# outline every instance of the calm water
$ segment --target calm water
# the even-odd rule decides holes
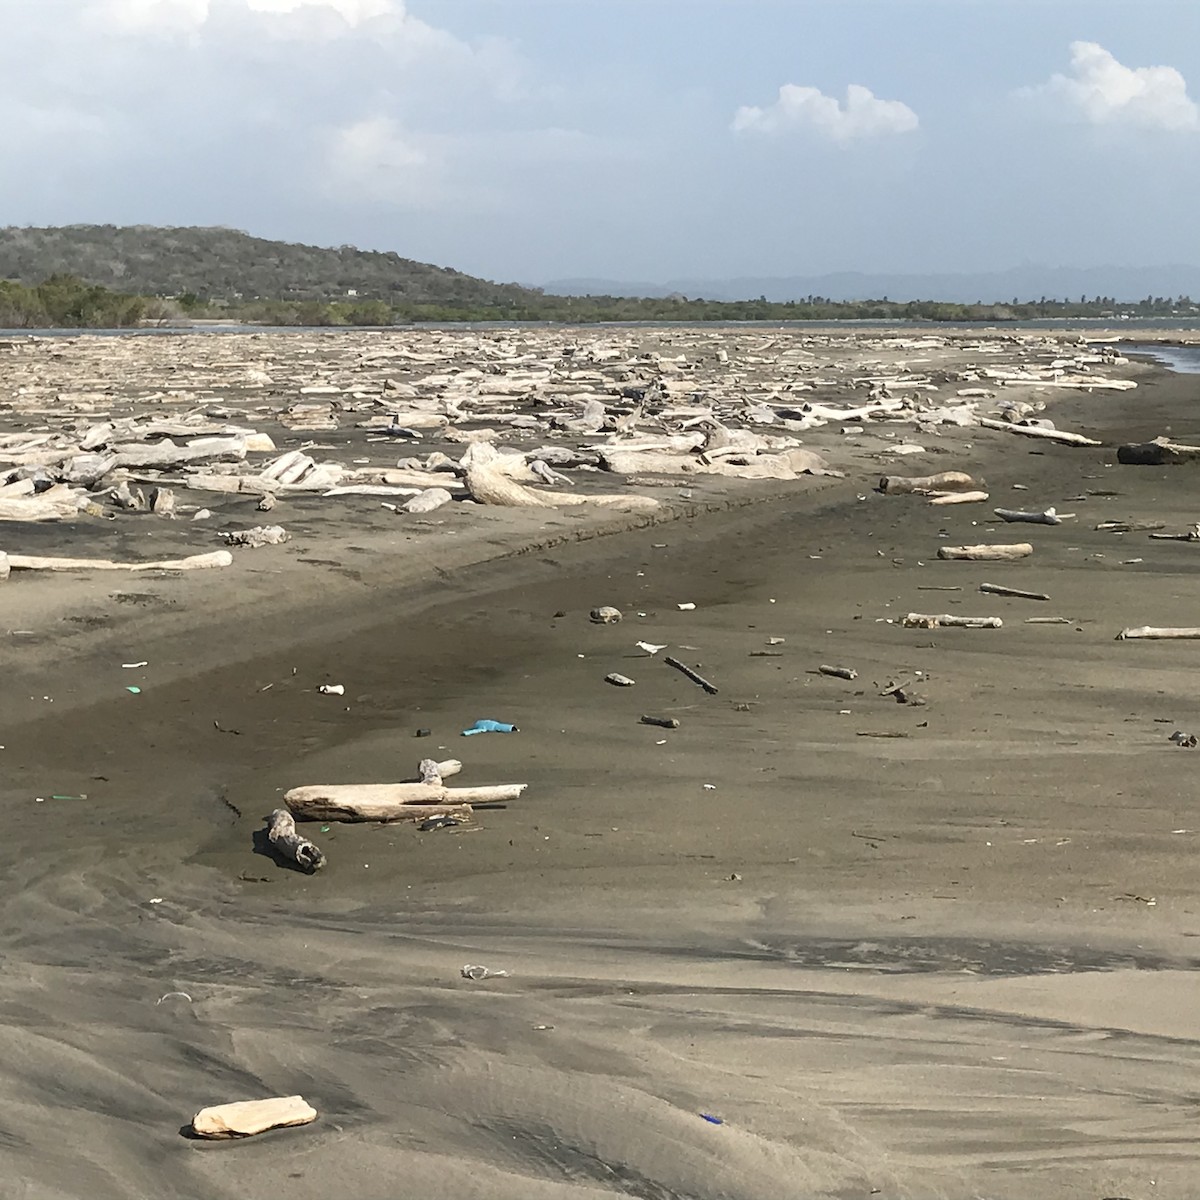
[[[1142,344],[1130,342],[1121,345],[1124,351],[1146,356],[1178,373],[1185,374],[1200,374],[1200,345],[1175,346],[1150,343]]]

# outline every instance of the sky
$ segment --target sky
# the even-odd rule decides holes
[[[1200,0],[4,0],[0,42],[0,225],[89,223],[233,226],[267,238],[388,250],[491,278],[535,284],[577,277],[640,281],[865,272],[980,272],[1019,266],[1200,265]]]

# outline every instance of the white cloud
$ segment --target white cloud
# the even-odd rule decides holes
[[[352,29],[381,16],[404,16],[403,0],[100,0],[92,9],[92,16],[99,22],[127,32],[159,30],[168,31],[196,31],[217,17],[240,10],[280,17],[338,17]]]
[[[360,120],[334,130],[329,138],[325,155],[319,166],[323,189],[330,198],[336,200],[419,207],[433,204],[438,200],[440,165],[418,141],[404,132],[397,121],[385,116],[375,116]]]
[[[1130,67],[1123,65],[1107,50],[1093,42],[1078,41],[1071,44],[1071,74],[1054,74],[1046,84],[1022,90],[1021,95],[1050,102],[1074,116],[1096,125],[1119,124],[1172,131],[1200,130],[1200,107],[1188,96],[1186,80],[1178,70],[1170,66]]]
[[[796,129],[809,129],[836,141],[907,133],[918,129],[919,121],[916,113],[903,102],[878,99],[868,88],[853,84],[848,87],[844,103],[824,94],[817,88],[786,84],[780,88],[777,100],[769,107],[743,106],[737,110],[732,125],[734,132],[773,135]]]

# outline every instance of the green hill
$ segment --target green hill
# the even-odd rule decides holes
[[[535,303],[540,292],[513,284],[496,284],[449,269],[405,259],[394,253],[363,251],[350,246],[326,248],[268,240],[227,228],[77,225],[47,228],[0,228],[0,277],[31,287],[54,275],[71,276],[118,292],[167,297],[195,296],[205,301],[313,301],[380,300],[396,306],[431,305],[459,308],[502,307]]]

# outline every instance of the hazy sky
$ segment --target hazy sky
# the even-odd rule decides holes
[[[1200,264],[1200,0],[4,0],[0,42],[0,223],[226,224],[268,237],[385,249],[494,278],[534,283],[582,275],[631,280],[862,271],[978,271],[1019,265]]]

